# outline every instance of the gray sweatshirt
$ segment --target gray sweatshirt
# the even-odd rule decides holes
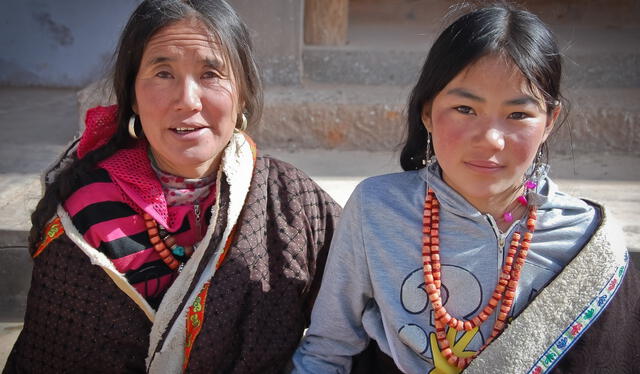
[[[425,291],[421,256],[423,203],[427,184],[434,190],[440,202],[440,245],[442,269],[442,301],[453,317],[470,319],[483,309],[493,293],[512,235],[515,231],[526,232],[525,217],[512,225],[506,233],[502,234],[491,216],[478,211],[441,179],[439,165],[433,164],[430,168],[369,178],[358,185],[346,205],[337,231],[333,238],[321,289],[315,303],[310,327],[294,356],[294,373],[350,373],[351,357],[365,349],[371,339],[375,340],[382,351],[389,355],[403,372],[423,374],[438,366],[441,358],[436,342],[433,313]],[[522,272],[511,316],[519,314],[546,284],[553,279],[587,242],[598,223],[597,211],[585,202],[562,193],[545,173],[536,190],[528,196],[539,206],[536,227],[531,247]],[[477,351],[489,336],[496,318],[495,312],[477,331],[457,333],[457,351]]]

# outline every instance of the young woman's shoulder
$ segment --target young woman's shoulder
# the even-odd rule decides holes
[[[551,179],[546,179],[538,195],[532,198],[541,200],[535,203],[538,207],[538,216],[535,235],[539,243],[547,243],[539,245],[540,251],[547,250],[551,251],[555,248],[567,248],[560,253],[554,250],[554,256],[561,255],[558,261],[565,264],[587,244],[602,225],[603,207],[599,204],[570,195],[559,190],[558,186]]]
[[[389,190],[394,192],[405,189],[408,187],[412,187],[424,184],[424,180],[420,177],[419,171],[405,171],[401,172],[385,174],[369,177],[362,181],[360,184],[363,190],[373,193],[378,192],[381,190]]]
[[[575,225],[585,221],[591,222],[600,220],[600,211],[603,207],[597,203],[571,195],[560,190],[559,186],[552,180],[547,177],[538,195],[533,198],[541,200],[536,204],[545,216],[541,222],[552,220],[557,225]]]
[[[375,206],[381,204],[386,205],[397,206],[402,203],[421,206],[424,199],[424,189],[425,183],[418,171],[407,171],[402,172],[380,175],[367,178],[358,184],[355,189],[350,200],[359,199],[365,204]]]

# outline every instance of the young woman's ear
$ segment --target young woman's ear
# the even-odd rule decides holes
[[[552,131],[558,118],[560,114],[562,109],[562,105],[558,104],[551,112],[552,113],[548,116],[544,134],[543,141],[543,142],[547,140],[548,137]]]
[[[432,123],[431,118],[430,109],[429,105],[425,104],[422,111],[421,118],[423,124],[427,130],[428,132],[432,132]]]

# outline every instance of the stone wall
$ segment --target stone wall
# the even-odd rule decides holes
[[[5,0],[0,5],[0,55],[0,85],[22,86],[83,87],[106,76],[110,66],[119,35],[129,16],[140,0],[85,1],[81,0],[29,0],[13,1]],[[229,0],[251,29],[254,37],[258,59],[266,83],[280,85],[299,85],[301,74],[300,56],[301,52],[303,0]]]
[[[301,80],[302,69],[301,64],[302,33],[303,27],[303,0],[229,0],[251,30],[258,64],[262,72],[263,79],[267,85],[298,85]]]
[[[560,24],[567,22],[575,25],[579,24],[587,26],[636,27],[640,26],[640,2],[636,0],[521,0],[516,1],[535,13],[548,22],[554,24]],[[397,19],[414,20],[437,23],[445,15],[450,12],[454,13],[465,2],[460,0],[349,0],[352,10],[351,14],[355,17],[364,17],[370,20],[382,20]],[[491,3],[487,1],[467,1],[466,3],[476,4]]]
[[[138,3],[138,0],[87,1],[83,0],[23,0],[19,1],[3,0],[0,7],[0,84],[18,86],[79,87],[101,78],[109,65],[121,30],[124,26],[129,15]]]

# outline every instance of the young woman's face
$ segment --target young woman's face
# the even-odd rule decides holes
[[[560,110],[548,115],[541,97],[531,92],[524,77],[515,65],[500,57],[488,56],[482,58],[462,71],[435,97],[431,105],[425,105],[423,112],[423,121],[432,138],[435,154],[442,169],[445,182],[472,203],[477,201],[511,193],[523,183],[524,174],[536,156],[539,147],[546,139]]]
[[[135,103],[132,108],[140,117],[142,127],[158,165],[162,170],[179,176],[195,178],[209,174],[217,169],[222,151],[231,138],[238,116],[239,108],[234,78],[217,43],[212,43],[212,35],[201,22],[194,19],[184,19],[159,30],[149,41],[144,50],[139,70],[135,82]]]

